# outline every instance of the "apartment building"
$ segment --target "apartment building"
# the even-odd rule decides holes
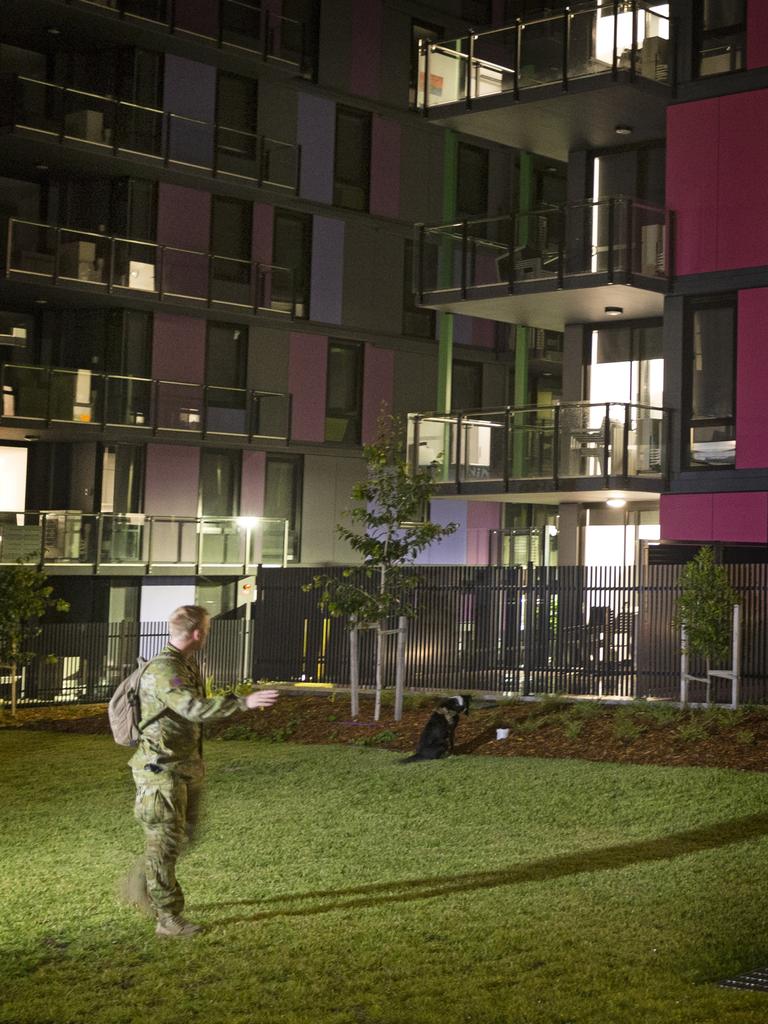
[[[3,514],[0,561],[41,560],[73,607],[69,620],[161,619],[170,604],[195,600],[219,614],[235,609],[257,564],[343,564],[351,556],[334,531],[362,469],[361,444],[374,437],[382,405],[399,414],[437,407],[436,314],[416,306],[413,285],[413,223],[440,220],[457,199],[446,193],[445,132],[415,110],[416,41],[424,31],[455,35],[468,29],[466,4],[449,3],[438,27],[428,4],[303,0],[5,0],[0,7],[0,210],[3,253],[0,283],[0,508]],[[509,357],[504,337],[485,321],[456,316],[456,405],[506,404]],[[460,211],[485,214],[490,179],[495,211],[511,209],[514,156],[506,146],[470,143],[460,180]]]
[[[170,604],[194,600],[223,615],[238,607],[257,564],[328,565],[349,560],[334,530],[362,468],[360,445],[374,436],[381,405],[409,419],[410,458],[436,474],[431,516],[460,528],[424,557],[434,563],[636,564],[653,545],[653,557],[674,558],[686,543],[721,542],[727,557],[757,559],[768,542],[768,478],[762,441],[760,334],[765,289],[762,115],[768,81],[768,12],[755,0],[560,3],[535,0],[322,0],[5,0],[0,9],[0,245],[0,457],[1,561],[41,560],[80,620],[162,617]]]

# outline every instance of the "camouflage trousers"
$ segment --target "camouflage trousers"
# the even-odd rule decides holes
[[[184,908],[184,895],[176,877],[176,865],[180,856],[194,839],[200,816],[202,785],[169,774],[160,779],[148,780],[143,773],[135,777],[136,785],[135,817],[143,828],[145,839],[145,852],[135,867],[145,874],[147,895],[157,916],[181,915]]]

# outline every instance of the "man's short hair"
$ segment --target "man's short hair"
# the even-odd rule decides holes
[[[201,606],[187,605],[178,607],[168,618],[169,631],[172,635],[189,637],[195,630],[203,628],[210,618],[210,614],[207,609]]]

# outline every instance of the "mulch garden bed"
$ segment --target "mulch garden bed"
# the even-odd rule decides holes
[[[768,771],[768,708],[680,710],[669,704],[635,702],[625,706],[548,698],[535,702],[478,702],[467,717],[462,716],[456,733],[457,755],[554,757],[643,764],[706,766],[756,771]],[[208,738],[325,744],[353,744],[410,752],[439,697],[423,695],[408,698],[401,721],[393,720],[391,704],[385,704],[379,722],[372,721],[373,699],[363,695],[360,720],[351,720],[348,694],[285,692],[272,710],[241,714],[205,727]],[[7,712],[0,712],[0,728],[22,728],[88,734],[107,734],[109,729],[104,705],[74,706],[21,709],[15,721]],[[510,728],[509,739],[496,740],[496,728]]]

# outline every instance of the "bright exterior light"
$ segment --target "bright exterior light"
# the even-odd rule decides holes
[[[236,520],[238,526],[244,528],[251,528],[256,526],[259,521],[257,517],[237,517]]]
[[[617,317],[623,315],[624,312],[623,307],[613,306],[606,306],[604,311],[607,316]]]
[[[606,500],[606,505],[611,508],[620,509],[625,507],[627,503],[625,498],[620,497],[613,497]]]

